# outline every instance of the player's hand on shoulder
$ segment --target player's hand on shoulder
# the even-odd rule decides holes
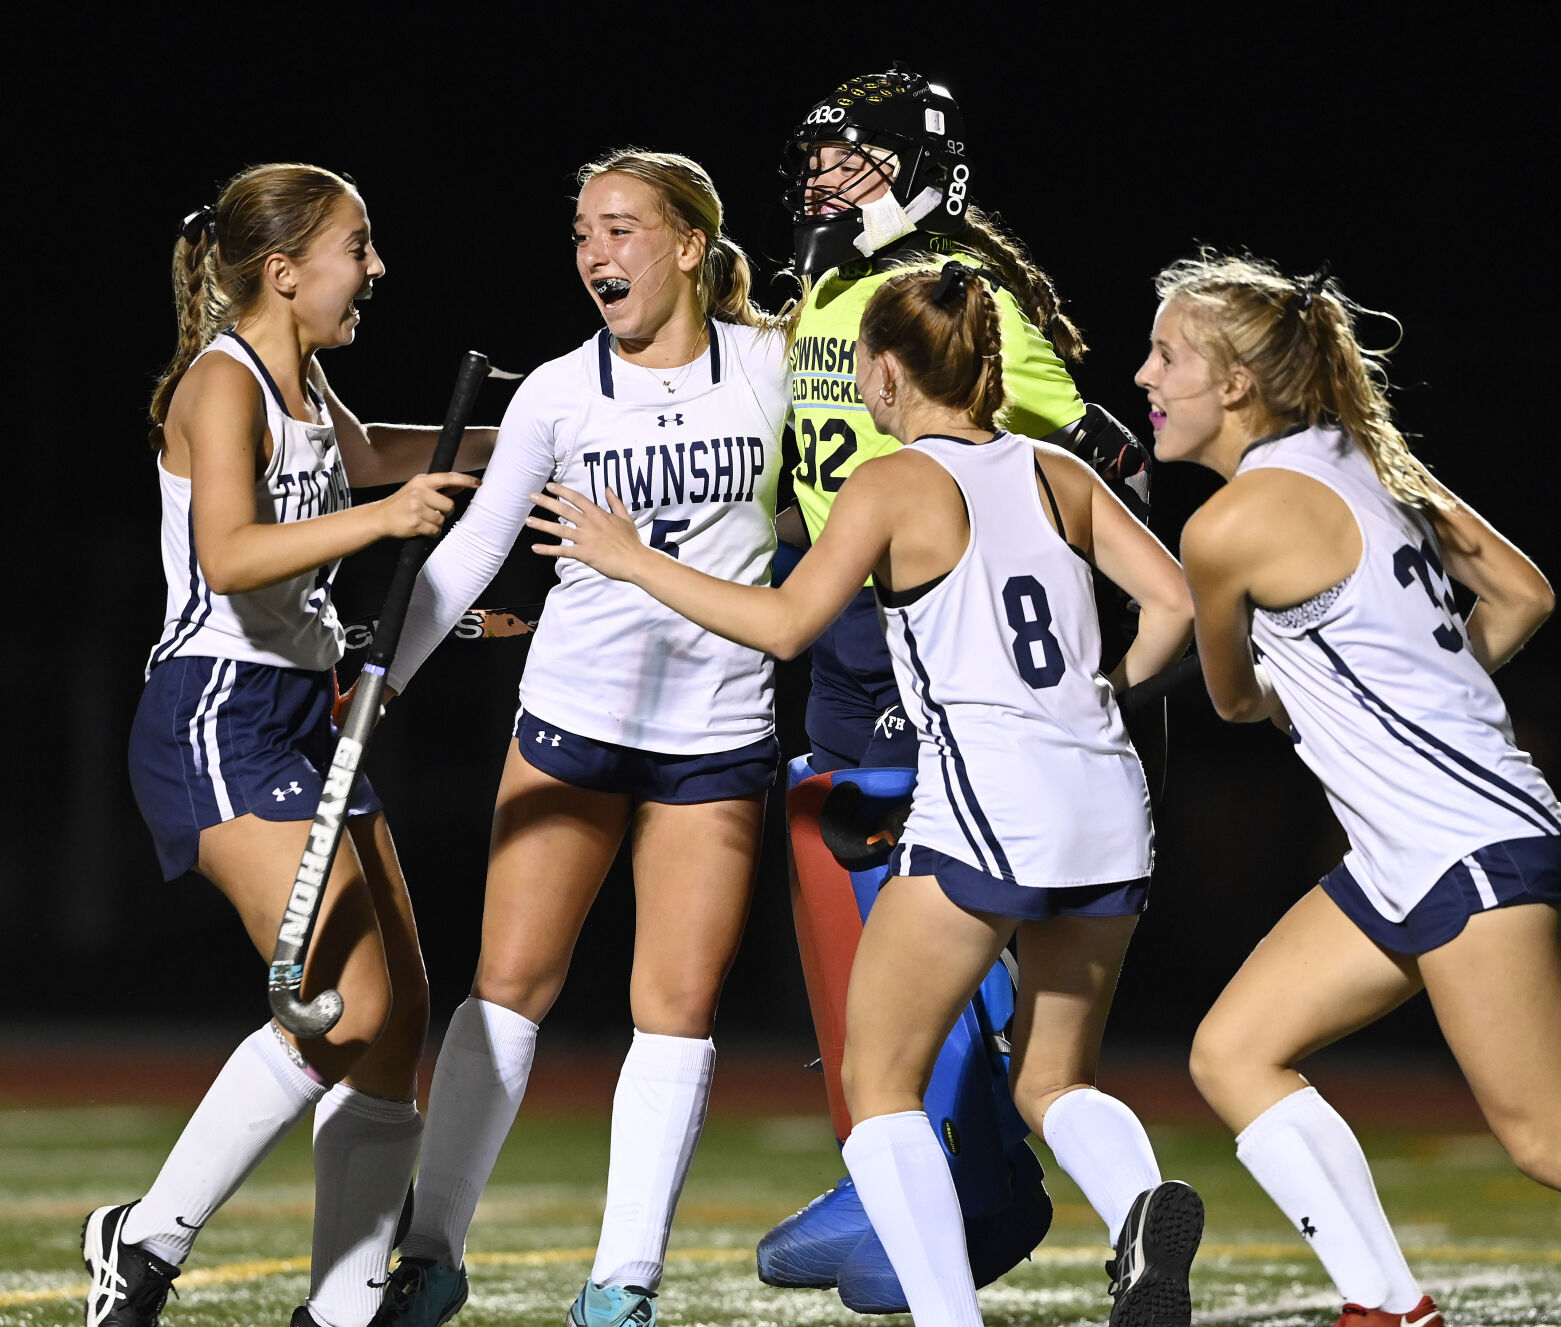
[[[377,503],[382,535],[387,537],[408,538],[439,535],[448,516],[454,509],[454,500],[449,494],[455,490],[478,487],[479,481],[472,476],[454,472],[438,472],[415,476],[394,493]]]
[[[544,493],[531,494],[534,504],[560,518],[552,522],[536,515],[528,517],[525,525],[562,541],[555,545],[535,544],[533,549],[541,555],[579,560],[611,579],[630,581],[645,558],[654,553],[641,542],[640,533],[618,495],[610,487],[604,491],[611,511],[606,511],[584,495],[558,482],[549,482]]]

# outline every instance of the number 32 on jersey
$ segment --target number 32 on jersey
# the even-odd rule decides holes
[[[858,450],[857,434],[843,418],[830,418],[818,429],[807,416],[799,420],[801,463],[797,472],[797,483],[829,493],[839,492],[847,477],[840,470]],[[824,458],[820,467],[819,459],[821,450]]]

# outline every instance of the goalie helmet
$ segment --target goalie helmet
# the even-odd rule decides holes
[[[809,276],[869,256],[915,230],[951,236],[964,229],[969,179],[962,114],[948,90],[912,73],[891,67],[889,72],[852,77],[811,108],[789,141],[782,170],[789,183],[785,198],[794,229],[795,271]],[[890,190],[881,198],[860,206],[854,200],[872,177],[888,181]],[[832,146],[846,151],[825,170],[821,152]]]

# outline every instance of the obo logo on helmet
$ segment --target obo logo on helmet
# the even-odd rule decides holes
[[[971,202],[961,110],[947,90],[912,72],[897,69],[852,77],[811,108],[790,139],[784,171],[789,181],[786,199],[794,230],[794,271],[804,277],[860,260],[867,251],[863,212],[839,184],[821,185],[821,147],[845,144],[863,159],[862,169],[879,171],[890,156],[897,162],[888,188],[905,221],[897,235],[920,234],[928,240],[961,234]],[[875,234],[885,233],[881,215],[875,223]],[[871,246],[882,250],[892,239]]]

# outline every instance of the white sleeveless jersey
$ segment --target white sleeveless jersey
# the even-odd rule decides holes
[[[196,558],[190,512],[191,481],[169,473],[158,459],[157,466],[161,496],[161,544],[167,591],[164,631],[147,664],[147,676],[163,660],[178,656],[216,657],[315,671],[333,667],[344,654],[344,632],[330,595],[338,561],[260,589],[225,596],[211,591]],[[249,368],[260,384],[274,450],[255,488],[257,520],[279,524],[331,513],[350,506],[348,481],[324,401],[309,387],[323,422],[314,425],[290,417],[270,373],[247,343],[230,330],[220,333],[201,354],[224,353]]]
[[[1446,870],[1479,847],[1509,839],[1561,833],[1561,807],[1529,757],[1515,746],[1508,714],[1492,680],[1470,651],[1435,537],[1425,517],[1389,496],[1360,447],[1336,429],[1309,429],[1260,444],[1244,455],[1236,474],[1267,467],[1293,470],[1328,486],[1349,506],[1362,536],[1361,562],[1346,580],[1301,605],[1281,611],[1255,610],[1251,634],[1266,670],[1292,722],[1297,753],[1318,776],[1351,845],[1344,862],[1373,905],[1392,922],[1402,920]]]
[[[400,689],[483,589],[509,553],[532,506],[531,494],[556,479],[606,508],[608,488],[620,495],[647,543],[711,575],[746,585],[767,585],[775,546],[773,522],[780,463],[779,437],[788,411],[784,334],[712,321],[709,351],[687,367],[651,371],[619,358],[605,330],[571,353],[541,366],[522,383],[505,414],[492,462],[469,509],[426,564],[415,591],[389,683]],[[734,749],[765,738],[773,731],[771,660],[702,629],[631,584],[610,580],[578,561],[565,560],[530,648],[519,695],[525,711],[588,738],[663,753],[696,754]]]
[[[1091,567],[1049,524],[1037,486],[1035,444],[1029,438],[1005,433],[983,446],[941,437],[919,438],[913,448],[942,464],[961,489],[970,522],[969,547],[947,576],[899,607],[880,601],[900,695],[919,737],[916,793],[902,842],[936,849],[984,872],[1024,886],[1053,888],[1136,880],[1152,869],[1152,830],[1147,782],[1100,664],[1100,640]]]

